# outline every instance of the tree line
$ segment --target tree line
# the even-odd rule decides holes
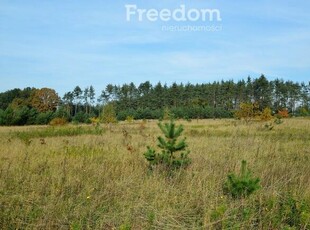
[[[177,118],[191,119],[195,118],[224,118],[233,117],[234,111],[238,109],[241,103],[256,103],[261,111],[265,108],[269,108],[275,113],[282,109],[287,109],[292,116],[306,116],[310,115],[310,81],[306,83],[302,82],[285,81],[281,79],[277,79],[270,81],[263,75],[258,78],[248,78],[236,82],[232,80],[224,81],[216,81],[212,83],[192,84],[174,83],[170,85],[159,83],[153,85],[148,81],[142,83],[137,86],[133,83],[118,85],[109,84],[101,91],[97,97],[93,85],[83,89],[78,86],[74,87],[72,91],[66,92],[61,99],[55,90],[47,88],[38,89],[29,87],[24,89],[15,89],[0,93],[0,125],[20,125],[47,124],[54,118],[60,117],[75,122],[90,122],[90,117],[101,117],[103,107],[107,105],[113,105],[114,110],[118,120],[124,120],[128,117],[132,117],[135,119],[161,119],[167,111]]]

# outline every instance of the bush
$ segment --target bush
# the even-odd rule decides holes
[[[61,107],[54,113],[53,118],[63,118],[67,120],[67,121],[71,121],[71,117],[70,113],[63,107]]]
[[[29,110],[28,114],[27,125],[32,125],[36,124],[36,119],[38,115],[38,111],[35,109],[33,108]]]
[[[89,119],[91,123],[91,124],[96,125],[100,123],[100,119],[96,117],[93,117],[89,118]]]
[[[35,123],[39,125],[43,125],[50,124],[48,123],[52,120],[53,116],[53,112],[49,111],[50,112],[40,113],[39,113],[36,119]]]
[[[300,108],[299,108],[297,112],[298,116],[307,117],[305,116],[310,116],[310,112],[309,109],[305,106]]]
[[[6,121],[5,118],[5,113],[1,108],[0,111],[0,123],[1,127],[3,124],[4,126]]]
[[[227,110],[223,108],[215,108],[214,111],[214,118],[231,118],[233,117],[233,113],[232,112]]]
[[[260,120],[264,121],[268,121],[272,119],[273,118],[272,116],[272,112],[270,108],[266,107],[263,111],[260,116]]]
[[[136,119],[137,119],[137,114],[136,110],[135,110],[131,108],[128,109],[120,111],[117,112],[117,120],[123,121],[126,120],[127,117],[132,117]]]
[[[112,123],[116,123],[117,121],[115,109],[113,104],[112,103],[108,103],[110,104],[105,105],[103,109],[101,120],[103,123],[107,124]]]
[[[29,108],[27,106],[23,106],[23,107],[15,109],[13,115],[14,113],[13,117],[12,122],[13,125],[25,125],[27,122],[28,118]]]
[[[134,121],[134,117],[132,116],[128,116],[127,115],[126,120],[128,123],[132,123]]]
[[[137,110],[137,114],[135,118],[138,119],[161,119],[163,115],[163,111],[158,109],[153,110],[149,108],[140,108],[138,109]]]
[[[249,122],[258,116],[260,115],[259,110],[259,105],[256,103],[241,103],[240,108],[240,109],[235,112],[235,117],[238,119],[244,119],[247,124]]]
[[[175,115],[168,109],[170,108],[165,108],[163,114],[162,120],[168,120],[166,121],[173,119]],[[181,117],[183,116],[179,116],[177,117]]]
[[[53,126],[62,126],[68,123],[66,119],[64,118],[55,118],[51,120],[49,124]]]
[[[82,112],[78,112],[73,118],[72,121],[75,123],[87,123],[85,122],[89,119],[88,118],[87,114],[86,114]]]
[[[287,109],[281,109],[283,110],[279,110],[276,116],[276,117],[281,118],[289,118],[289,113]]]

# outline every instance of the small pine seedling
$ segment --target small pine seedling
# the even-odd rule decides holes
[[[155,165],[164,165],[168,169],[178,169],[182,167],[184,168],[189,165],[191,161],[188,156],[189,152],[187,149],[187,145],[184,138],[178,141],[177,139],[180,137],[184,129],[182,125],[176,126],[174,122],[171,119],[170,123],[163,123],[165,124],[159,123],[158,125],[165,137],[159,136],[158,139],[158,147],[162,150],[159,154],[154,149],[148,146],[147,150],[144,154],[145,158],[149,162],[151,170]]]
[[[259,178],[254,178],[251,173],[247,168],[247,163],[244,159],[242,162],[241,170],[241,174],[237,175],[233,173],[229,174],[225,183],[223,187],[224,193],[231,195],[234,198],[243,198],[248,196],[260,188],[259,184],[260,180]]]

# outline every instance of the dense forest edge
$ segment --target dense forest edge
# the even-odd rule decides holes
[[[254,103],[260,112],[269,107],[273,115],[282,110],[287,111],[290,116],[310,116],[310,82],[296,82],[277,79],[270,81],[262,74],[258,79],[249,77],[245,80],[240,80],[236,82],[232,80],[198,84],[180,84],[174,83],[170,85],[159,83],[153,85],[147,81],[137,86],[133,83],[120,85],[108,84],[97,97],[94,87],[90,86],[82,89],[78,85],[71,91],[64,94],[62,99],[54,89],[46,88],[39,89],[29,87],[22,89],[17,88],[0,93],[0,125],[4,126],[23,125],[45,125],[58,118],[72,123],[91,123],[95,121],[100,121],[106,108],[115,115],[116,120],[137,119],[162,119],[168,111],[174,118],[187,119],[232,118],[242,103]]]

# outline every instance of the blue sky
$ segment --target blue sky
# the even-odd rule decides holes
[[[31,86],[39,88],[44,87],[54,88],[61,95],[78,85],[82,88],[93,84],[98,94],[108,83],[119,84],[133,82],[137,84],[148,80],[154,83],[190,82],[195,83],[212,82],[216,80],[242,79],[248,76],[257,77],[263,73],[270,79],[279,78],[301,82],[310,80],[310,1],[302,0],[261,0],[253,1],[237,0],[233,1],[223,0],[138,0],[114,1],[92,0],[0,0],[0,91]],[[152,9],[178,9],[182,3],[188,8],[202,9],[207,8],[220,10],[222,22],[180,22],[172,21],[168,22],[126,21],[126,4],[134,4],[141,8]],[[163,31],[161,26],[184,26],[182,25],[197,26],[221,26],[222,30],[215,32],[177,32]]]

